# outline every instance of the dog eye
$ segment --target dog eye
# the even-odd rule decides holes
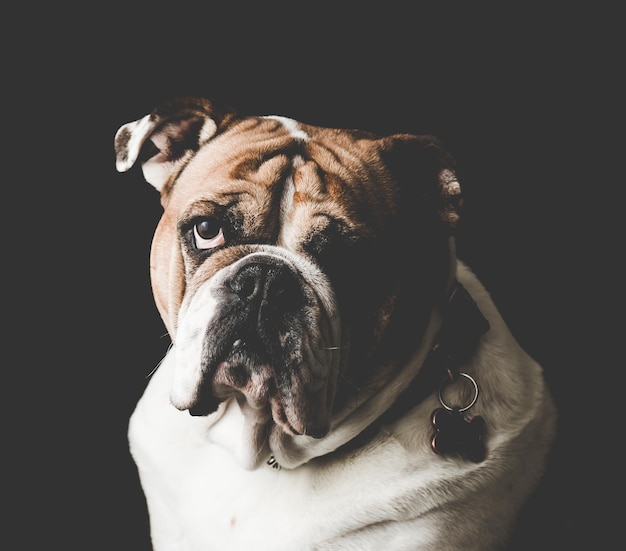
[[[225,243],[224,235],[221,227],[216,221],[209,219],[204,219],[194,225],[193,230],[195,244],[197,248],[203,250],[215,248]]]

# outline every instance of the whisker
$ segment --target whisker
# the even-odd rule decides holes
[[[145,378],[147,379],[151,377],[157,370],[163,361],[163,359],[161,359],[151,371],[147,374]]]
[[[146,379],[150,378],[157,370],[164,360],[166,355],[171,349],[173,345],[174,344],[170,342],[170,343],[167,348],[166,352],[163,358],[161,358],[154,368],[146,375]]]
[[[343,373],[339,373],[339,378],[342,380],[356,391],[359,392],[361,391],[361,388],[358,386],[352,381],[346,377]]]

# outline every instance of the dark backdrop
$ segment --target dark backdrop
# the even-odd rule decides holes
[[[614,260],[622,254],[616,215],[624,174],[607,169],[621,154],[612,132],[617,124],[618,77],[623,65],[611,14],[541,8],[537,10],[444,8],[341,7],[312,3],[221,9],[173,4],[147,14],[127,6],[27,13],[10,20],[19,32],[5,71],[5,187],[17,199],[5,202],[6,283],[9,352],[4,390],[9,526],[18,532],[19,548],[149,550],[146,508],[126,442],[127,419],[169,342],[152,301],[148,271],[149,246],[160,212],[157,195],[136,170],[120,175],[114,169],[113,137],[119,125],[141,117],[160,101],[181,95],[201,95],[227,102],[251,114],[280,114],[313,124],[438,135],[457,158],[467,207],[458,238],[458,253],[483,280],[519,341],[543,365],[560,413],[560,429],[544,482],[522,518],[514,549],[601,548],[615,523],[613,502],[623,490],[617,445],[621,436],[621,401],[614,395],[624,362],[611,348],[619,349],[619,278]]]

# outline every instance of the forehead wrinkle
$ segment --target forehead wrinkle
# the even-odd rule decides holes
[[[325,175],[316,162],[312,161],[307,161],[302,163],[294,169],[293,180],[296,195],[299,199],[305,196],[313,200],[322,196],[326,193],[326,187],[324,179]]]
[[[212,212],[216,209],[230,206],[234,202],[238,200],[240,196],[248,192],[244,191],[242,192],[236,192],[220,194],[216,194],[211,197],[199,198],[190,203],[188,207],[183,210],[179,218],[182,220],[186,220],[191,219],[197,216],[201,216],[206,215],[207,212]]]
[[[245,159],[232,170],[231,175],[234,179],[245,180],[266,188],[270,188],[283,181],[291,173],[292,162],[290,156],[283,151],[279,152],[266,154],[260,153],[257,155]]]
[[[346,186],[345,182],[336,174],[326,172],[313,161],[308,161],[296,170],[294,176],[294,189],[292,201],[294,210],[298,209],[298,218],[303,220],[315,218],[317,214],[328,214],[331,218],[340,219],[346,219],[346,208],[350,209],[354,199]]]

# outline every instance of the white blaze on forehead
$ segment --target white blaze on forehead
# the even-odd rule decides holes
[[[309,141],[309,135],[301,129],[297,121],[286,117],[278,116],[267,116],[263,118],[279,121],[290,134],[293,138],[304,141]]]
[[[292,171],[286,180],[281,201],[280,215],[281,223],[281,233],[279,237],[279,244],[287,246],[294,236],[288,234],[290,228],[293,233],[292,225],[285,224],[287,215],[293,204],[293,200],[295,189],[293,179],[293,175],[296,169],[304,163],[303,159],[299,156],[295,156],[292,162]],[[299,123],[292,119],[285,117],[272,115],[263,118],[275,120],[281,123],[284,127],[295,140],[308,141],[311,137],[299,127]]]

